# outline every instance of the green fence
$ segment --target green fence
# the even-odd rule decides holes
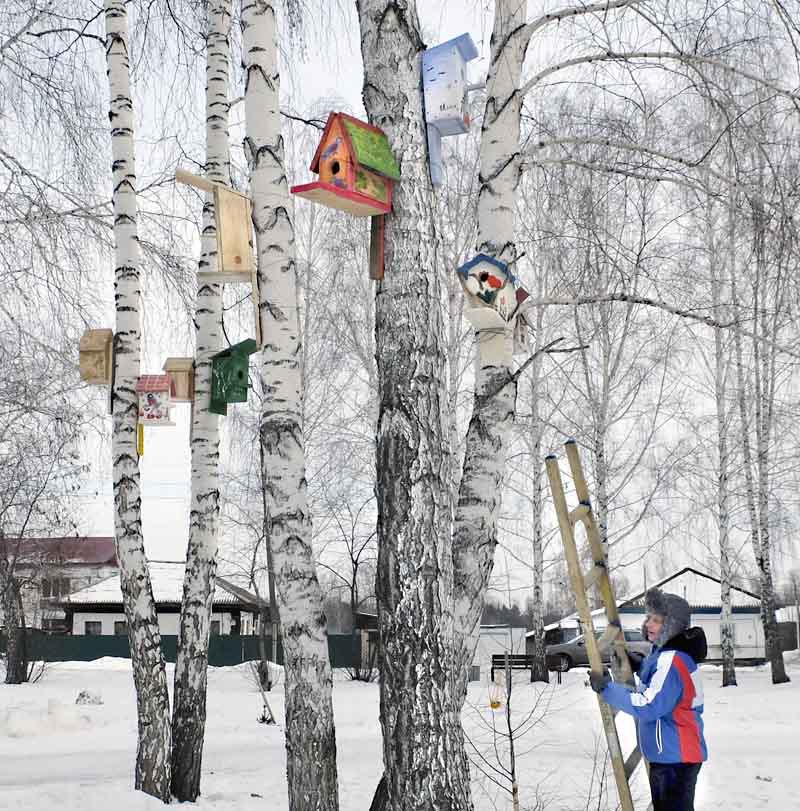
[[[29,659],[52,662],[67,661],[90,661],[104,657],[114,657],[131,658],[127,636],[79,636],[48,634],[30,630],[27,635]],[[214,666],[228,666],[259,659],[259,638],[255,636],[211,636],[209,644],[209,665]],[[360,652],[360,639],[349,634],[328,636],[329,657],[333,668],[350,668],[359,662]],[[161,636],[161,645],[166,661],[175,662],[177,636]],[[280,639],[277,646],[277,664],[283,664],[283,650]],[[272,638],[266,637],[266,647],[268,658],[272,655]],[[0,652],[5,652],[5,638],[0,634]]]

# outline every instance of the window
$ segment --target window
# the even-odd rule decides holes
[[[127,621],[114,621],[114,635],[127,635],[128,631]]]
[[[95,635],[102,635],[102,625],[101,621],[86,621],[84,624],[84,632],[86,636]]]
[[[51,595],[51,584],[49,580],[44,577],[41,582],[41,593],[43,598],[49,598]]]
[[[60,585],[60,596],[65,597],[69,595],[71,590],[70,581],[69,579],[62,579],[59,581]]]
[[[625,630],[624,633],[625,640],[631,642],[639,642],[644,641],[642,634],[640,630]]]
[[[212,636],[220,635],[220,620],[212,620],[211,625],[210,632]]]

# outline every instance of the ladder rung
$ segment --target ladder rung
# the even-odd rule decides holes
[[[598,563],[583,576],[584,588],[588,591],[590,587],[594,585],[607,571],[604,563]]]
[[[637,745],[633,750],[625,761],[625,765],[624,766],[626,778],[629,779],[637,767],[642,758],[642,754]]]
[[[586,504],[579,504],[578,506],[569,512],[569,520],[573,525],[590,513],[591,507]]]

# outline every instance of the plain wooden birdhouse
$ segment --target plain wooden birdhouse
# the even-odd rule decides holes
[[[211,391],[209,412],[227,416],[227,405],[231,403],[246,402],[248,398],[249,376],[248,378],[249,357],[257,348],[256,342],[250,338],[215,354],[212,358],[212,370]]]
[[[400,172],[384,132],[378,128],[343,113],[331,112],[310,167],[311,171],[319,175],[319,181],[291,187],[292,193],[327,206],[345,211],[354,216],[375,216],[387,213],[391,210],[394,181],[400,180]]]
[[[139,399],[138,418],[140,425],[154,425],[167,426],[174,425],[171,413],[171,402],[174,398],[175,390],[174,384],[169,374],[161,375],[145,375],[140,377],[137,383],[136,390]]]
[[[110,385],[112,381],[113,367],[113,331],[109,329],[87,329],[79,341],[79,369],[81,379],[93,385]]]
[[[171,376],[174,384],[174,394],[172,398],[174,402],[192,402],[194,399],[194,362],[193,358],[187,357],[168,357],[164,363],[163,370]]]

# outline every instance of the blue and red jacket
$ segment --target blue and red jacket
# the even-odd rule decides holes
[[[697,662],[705,659],[706,645],[703,629],[693,628],[668,641],[662,648],[655,648],[642,662],[637,678],[636,689],[612,681],[602,693],[603,700],[610,705],[634,716],[637,721],[639,747],[646,760],[657,763],[703,763],[707,758],[707,749],[703,731],[703,691]]]

